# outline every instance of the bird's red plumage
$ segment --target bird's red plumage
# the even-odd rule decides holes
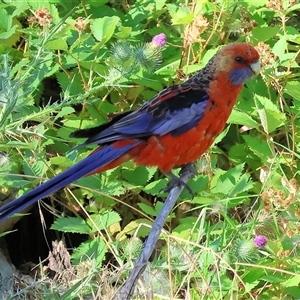
[[[130,151],[118,161],[123,162],[131,158],[137,165],[152,166],[157,166],[162,172],[166,173],[170,172],[173,168],[195,161],[211,146],[217,135],[222,132],[243,85],[235,85],[230,82],[228,75],[232,69],[240,68],[240,64],[237,62],[232,63],[229,59],[230,57],[240,55],[247,58],[250,64],[258,60],[259,56],[255,49],[250,45],[242,43],[238,43],[224,47],[221,51],[220,60],[217,67],[220,69],[216,71],[215,79],[208,84],[207,91],[209,98],[209,102],[202,118],[196,126],[181,135],[173,136],[169,133],[162,136],[153,135]],[[119,165],[114,162],[106,166],[98,171],[102,171]],[[130,143],[135,140],[125,139],[123,143]]]

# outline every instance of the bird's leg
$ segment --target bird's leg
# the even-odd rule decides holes
[[[171,189],[175,186],[184,186],[190,194],[194,197],[194,195],[193,191],[190,186],[181,179],[182,174],[183,175],[190,174],[190,177],[194,177],[197,173],[196,168],[194,164],[190,163],[191,164],[188,164],[181,166],[180,175],[180,177],[178,177],[171,172],[166,173],[166,175],[170,177],[171,180],[169,181],[168,186],[164,189],[162,189],[166,192],[170,192]]]

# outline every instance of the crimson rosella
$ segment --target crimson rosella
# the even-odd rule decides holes
[[[0,208],[0,221],[5,219],[22,210],[28,206],[75,181],[83,176],[105,171],[131,159],[138,165],[149,166],[157,166],[162,173],[171,174],[172,169],[197,160],[209,147],[217,136],[223,129],[241,90],[246,80],[260,72],[259,54],[252,45],[244,43],[232,43],[225,46],[215,54],[205,67],[184,83],[166,88],[156,95],[153,99],[134,110],[123,113],[106,123],[94,128],[79,130],[73,133],[73,137],[88,138],[85,142],[77,148],[92,144],[99,145],[89,156],[65,171],[18,198]]]

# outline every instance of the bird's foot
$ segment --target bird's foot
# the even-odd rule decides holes
[[[179,176],[188,176],[190,178],[195,177],[197,174],[197,170],[195,164],[191,163],[187,164],[186,164],[182,166],[181,165],[181,169],[179,174],[181,175]]]
[[[194,193],[190,186],[184,181],[180,178],[183,176],[194,177],[197,173],[196,169],[194,164],[187,164],[182,166],[179,175],[180,173],[180,177],[178,177],[171,172],[165,174],[170,177],[171,180],[169,182],[167,187],[163,189],[161,189],[165,192],[170,192],[173,187],[176,186],[182,186],[187,189],[187,190],[191,195],[193,199],[194,197]]]

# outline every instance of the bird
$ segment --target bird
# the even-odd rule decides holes
[[[38,201],[63,188],[84,176],[100,173],[117,166],[131,159],[137,165],[157,167],[161,172],[174,178],[172,170],[187,164],[195,162],[211,145],[224,128],[235,103],[246,81],[260,72],[259,54],[252,44],[240,42],[235,42],[226,45],[219,49],[209,61],[204,68],[184,82],[164,89],[151,99],[135,109],[121,113],[105,123],[93,128],[80,129],[72,133],[70,137],[81,138],[86,138],[85,142],[74,148],[74,151],[91,144],[98,146],[91,154],[73,166],[12,201],[0,207],[0,222]],[[180,184],[180,178],[176,184]]]

